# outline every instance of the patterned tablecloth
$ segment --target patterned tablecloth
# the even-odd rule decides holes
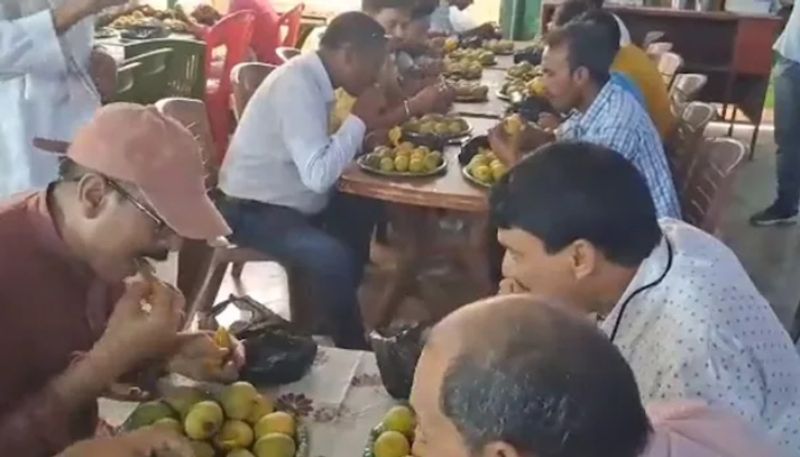
[[[374,355],[368,352],[350,351],[326,347],[320,347],[317,357],[308,374],[298,382],[267,391],[281,407],[293,410],[305,423],[309,430],[310,448],[310,457],[360,457],[371,429],[379,423],[385,413],[396,403],[388,394],[383,387]],[[100,400],[100,417],[113,426],[120,425],[135,407],[135,403]]]

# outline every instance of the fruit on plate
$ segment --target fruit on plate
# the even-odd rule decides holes
[[[496,62],[495,56],[492,51],[484,49],[457,49],[449,52],[449,58],[454,60],[479,62],[478,63],[483,66],[493,66]]]
[[[237,382],[223,387],[214,395],[194,387],[181,386],[170,388],[163,400],[144,403],[137,407],[123,427],[127,430],[148,426],[167,428],[188,437],[195,457],[291,457],[308,455],[304,428],[299,431],[297,421],[292,414],[275,410],[273,400],[259,394],[254,386],[246,382]]]
[[[187,415],[184,421],[184,426],[186,434],[189,438],[197,440],[203,440],[212,438],[219,430],[222,426],[224,419],[224,415],[222,407],[216,402],[208,400],[200,402],[193,406]]]
[[[513,142],[514,137],[518,136],[521,132],[525,122],[518,114],[515,114],[506,118],[502,122],[505,133],[511,137]]]
[[[520,79],[526,81],[530,80],[542,73],[541,68],[532,64],[528,62],[523,61],[511,67],[507,72],[507,76],[512,79]]]
[[[468,133],[469,126],[464,119],[456,116],[449,116],[438,114],[427,114],[420,118],[412,118],[403,125],[404,132],[414,134],[431,135],[431,134],[443,137],[456,137]]]
[[[442,165],[443,161],[441,152],[437,151],[432,151],[428,148],[423,146],[417,147],[410,143],[406,142],[393,148],[385,146],[378,147],[373,152],[366,155],[362,160],[362,164],[370,169],[377,170],[387,173],[421,174],[426,174],[435,171]]]
[[[407,437],[401,433],[394,431],[384,431],[376,440],[374,446],[374,453],[375,457],[404,457],[410,454],[411,446]]]
[[[450,83],[451,87],[455,90],[456,96],[456,100],[478,100],[482,101],[487,99],[488,91],[488,87],[477,82],[461,80],[452,80]]]
[[[452,36],[447,38],[444,42],[444,51],[446,52],[450,52],[454,51],[459,48],[458,47],[460,43],[460,41],[458,37]]]
[[[278,411],[269,414],[265,416],[255,425],[254,429],[256,438],[259,439],[271,433],[277,433],[293,437],[296,433],[296,425],[294,416],[286,412]]]
[[[504,55],[512,54],[514,50],[514,42],[509,40],[497,40],[494,39],[485,41],[483,45],[485,49],[489,50],[496,54],[506,54]]]
[[[398,432],[409,438],[413,436],[414,430],[416,427],[416,419],[412,410],[405,406],[395,406],[386,414],[383,420],[383,426],[385,430]]]
[[[237,449],[250,447],[254,440],[254,431],[247,423],[237,420],[227,420],[213,440],[216,448],[225,451],[231,451]]]
[[[406,406],[395,406],[385,415],[380,425],[373,430],[369,449],[371,457],[407,457],[410,453],[414,438],[414,429],[416,426],[416,419],[413,410]]]
[[[169,418],[174,418],[174,413],[170,406],[163,402],[159,401],[150,401],[139,405],[132,413],[128,420],[129,427],[135,430],[135,429],[151,425],[160,419]]]
[[[481,148],[477,154],[472,158],[466,168],[466,172],[473,178],[482,184],[487,186],[491,186],[500,180],[507,172],[507,167],[501,161],[497,159],[494,153],[489,149]]]
[[[458,60],[450,58],[444,59],[444,69],[443,74],[448,77],[454,77],[471,80],[480,79],[482,76],[483,66],[479,61],[464,59],[466,60]]]
[[[249,416],[259,394],[252,384],[245,382],[237,382],[225,387],[219,397],[219,401],[227,418],[243,420]]]
[[[270,433],[258,439],[253,448],[256,457],[293,457],[296,452],[296,444],[293,438],[284,434],[278,433]]]

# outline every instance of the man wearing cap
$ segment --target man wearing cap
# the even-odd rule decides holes
[[[7,349],[0,354],[0,448],[3,455],[52,456],[73,442],[90,436],[95,426],[97,398],[122,375],[153,369],[177,372],[200,380],[231,380],[238,374],[228,351],[217,347],[208,333],[178,334],[184,303],[182,295],[146,273],[137,275],[146,259],[162,260],[180,245],[180,238],[209,239],[229,234],[229,228],[206,195],[204,185],[204,169],[197,144],[188,130],[149,107],[127,104],[111,104],[100,110],[94,119],[78,132],[61,163],[59,179],[42,191],[25,194],[0,203],[0,238],[4,262],[0,263],[0,345]],[[54,150],[59,145],[47,141],[40,144]]]
[[[52,154],[37,150],[31,146],[31,139],[37,136],[69,141],[80,126],[88,122],[99,107],[106,89],[115,90],[116,69],[112,59],[93,50],[94,15],[105,8],[124,4],[128,0],[2,0],[0,4],[0,105],[4,108],[0,126],[0,198],[33,188],[42,188],[56,176],[58,161]]]

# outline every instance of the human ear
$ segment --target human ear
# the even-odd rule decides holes
[[[597,262],[598,253],[593,244],[583,239],[578,239],[570,245],[571,261],[571,265],[574,276],[576,280],[580,280],[586,278],[594,272]]]
[[[83,217],[90,219],[96,218],[100,213],[104,206],[108,204],[108,187],[104,178],[96,174],[89,173],[81,177],[77,184],[77,191],[78,203]]]

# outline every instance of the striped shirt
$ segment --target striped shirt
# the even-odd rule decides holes
[[[681,219],[680,207],[667,160],[659,134],[646,111],[632,96],[617,84],[607,83],[585,113],[576,112],[558,128],[557,135],[559,139],[584,141],[608,147],[621,154],[633,164],[645,178],[654,201],[658,216]]]

